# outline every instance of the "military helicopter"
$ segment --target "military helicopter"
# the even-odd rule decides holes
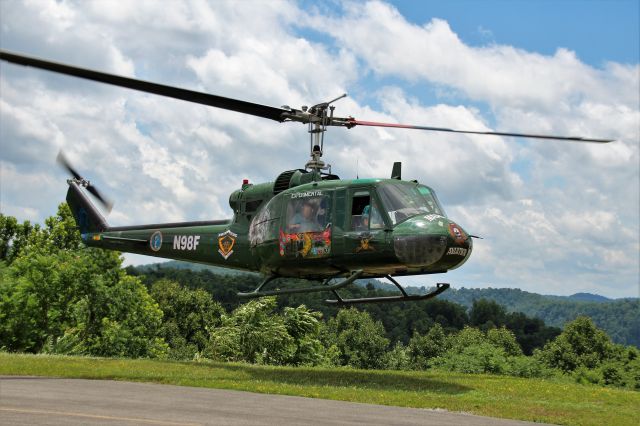
[[[449,288],[449,283],[440,283],[427,295],[409,295],[393,277],[401,276],[445,273],[463,265],[471,255],[474,237],[447,216],[433,189],[415,180],[402,180],[400,163],[394,163],[389,178],[343,180],[331,172],[331,166],[322,161],[324,137],[328,127],[343,127],[349,129],[359,126],[389,127],[430,131],[603,143],[613,140],[548,135],[479,131],[365,121],[334,115],[334,103],[345,96],[299,109],[284,106],[280,108],[134,79],[49,61],[0,50],[0,59],[13,63],[168,97],[234,111],[280,122],[296,122],[307,124],[310,137],[310,159],[303,168],[283,171],[272,182],[253,184],[246,180],[230,195],[229,203],[234,215],[228,220],[152,224],[112,227],[85,193],[90,192],[109,211],[111,205],[101,193],[75,170],[61,153],[57,159],[71,174],[66,199],[72,211],[83,241],[87,246],[259,272],[265,277],[254,291],[237,295],[247,297],[328,291],[336,297],[325,303],[342,306],[364,303],[416,301],[432,298]],[[400,295],[351,299],[341,297],[338,290],[362,278],[386,278],[399,289]],[[274,279],[286,277],[301,278],[322,283],[299,288],[265,289]]]

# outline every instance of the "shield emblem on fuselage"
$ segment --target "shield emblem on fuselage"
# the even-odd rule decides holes
[[[219,253],[227,260],[233,253],[233,249],[237,236],[238,235],[228,230],[224,232],[219,234],[218,237]]]

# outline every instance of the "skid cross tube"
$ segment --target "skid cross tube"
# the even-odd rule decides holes
[[[333,279],[333,277],[327,279],[323,281],[322,285],[309,287],[280,289],[274,290],[262,291],[263,286],[275,279],[280,277],[276,275],[271,275],[265,278],[261,284],[252,292],[240,292],[236,295],[241,298],[254,298],[268,296],[301,293],[305,293],[327,291],[334,291],[352,283],[362,275],[363,271],[361,270],[357,270],[352,272],[350,276],[344,280],[332,285],[328,285],[329,281]]]
[[[337,299],[323,301],[325,304],[337,306],[346,306],[358,304],[398,302],[411,301],[419,301],[432,298],[447,290],[451,286],[447,283],[437,283],[435,291],[422,295],[409,295],[390,275],[384,276],[395,285],[399,289],[402,294],[397,296],[385,296],[365,298],[349,299],[342,299],[336,290],[332,290]]]

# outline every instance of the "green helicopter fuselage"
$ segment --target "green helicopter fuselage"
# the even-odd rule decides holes
[[[461,227],[447,218],[433,190],[416,182],[396,179],[367,179],[341,180],[337,178],[315,181],[303,169],[282,173],[275,182],[252,185],[247,183],[231,194],[229,202],[235,214],[231,220],[155,224],[119,227],[110,227],[90,202],[78,184],[71,180],[67,200],[72,209],[85,243],[89,246],[257,272],[284,277],[318,279],[345,274],[355,270],[362,270],[362,277],[375,277],[441,273],[459,267],[468,259],[472,250],[472,240]]]

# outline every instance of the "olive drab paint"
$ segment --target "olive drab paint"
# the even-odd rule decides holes
[[[208,264],[281,276],[319,279],[337,275],[342,271],[362,270],[362,277],[376,277],[446,272],[463,264],[471,254],[472,244],[468,234],[458,225],[448,219],[439,205],[432,189],[416,183],[392,179],[373,179],[347,180],[333,179],[297,185],[274,194],[275,183],[246,184],[231,194],[229,202],[234,212],[233,218],[221,221],[190,222],[107,228],[100,230],[89,230],[82,235],[86,245],[146,255]],[[414,192],[429,199],[422,211],[404,217],[400,211],[388,212],[386,191]],[[85,198],[80,200],[70,188],[69,196],[78,209],[90,201]]]

